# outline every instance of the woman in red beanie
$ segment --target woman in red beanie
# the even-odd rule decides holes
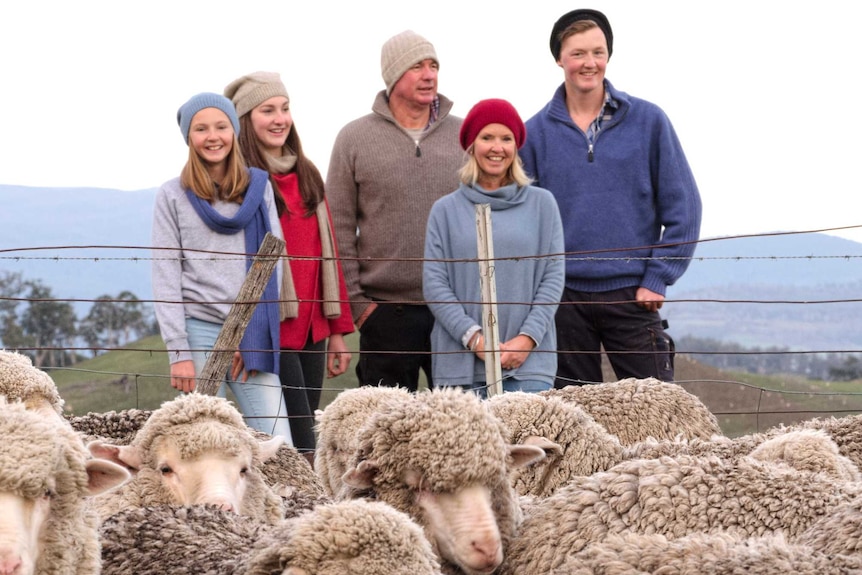
[[[457,190],[437,201],[431,210],[426,233],[423,292],[436,320],[432,335],[434,385],[458,385],[485,396],[487,387],[484,364],[484,335],[480,329],[482,312],[475,210],[476,204],[490,204],[498,302],[497,306],[504,391],[537,392],[551,388],[556,371],[556,341],[554,317],[563,288],[564,270],[562,225],[556,202],[549,191],[532,186],[522,167],[518,152],[526,137],[524,124],[514,107],[503,99],[489,99],[478,102],[465,117],[460,132],[460,143],[468,156],[460,172],[461,184]]]

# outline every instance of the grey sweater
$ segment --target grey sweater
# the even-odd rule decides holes
[[[376,98],[370,114],[348,123],[339,133],[333,147],[326,184],[335,231],[354,319],[361,315],[371,298],[422,302],[422,258],[427,217],[434,202],[458,187],[458,172],[465,158],[457,138],[462,119],[449,115],[453,103],[440,94],[439,118],[416,142],[407,131],[398,125],[391,113],[383,90]]]
[[[162,337],[170,354],[171,363],[191,359],[184,318],[189,317],[220,324],[224,322],[247,274],[245,259],[246,249],[244,232],[228,235],[213,231],[199,217],[186,196],[177,177],[162,185],[156,196],[152,232],[153,257],[152,278],[156,315]],[[267,182],[264,198],[270,217],[270,224],[273,235],[283,240],[282,230],[277,214],[271,185]],[[212,206],[225,217],[233,217],[240,207],[237,203],[215,202]],[[281,265],[277,269],[280,285]],[[219,253],[203,253],[196,250],[201,250]]]

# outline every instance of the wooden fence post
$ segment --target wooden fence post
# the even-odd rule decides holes
[[[502,373],[500,359],[500,353],[499,330],[497,320],[497,303],[493,241],[491,221],[491,210],[489,204],[476,204],[477,241],[482,299],[483,317],[484,352],[487,392],[488,398],[502,393]]]
[[[215,395],[219,388],[231,363],[234,352],[238,349],[243,336],[263,292],[284,251],[285,245],[284,241],[267,232],[255,257],[234,303],[219,333],[218,337],[195,386],[195,392],[207,395]]]

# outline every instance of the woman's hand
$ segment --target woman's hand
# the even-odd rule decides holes
[[[349,366],[352,356],[346,345],[342,334],[332,334],[329,339],[327,351],[327,368],[328,378],[333,378],[346,372]]]
[[[524,363],[535,346],[534,340],[528,336],[521,334],[516,336],[508,341],[501,344],[501,368],[510,370],[518,368]]]
[[[185,393],[189,393],[195,390],[195,370],[193,360],[185,360],[170,365],[171,386],[176,389]]]

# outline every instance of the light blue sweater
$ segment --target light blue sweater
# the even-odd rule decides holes
[[[562,226],[556,202],[547,190],[531,186],[518,188],[512,185],[490,192],[461,185],[458,190],[438,200],[431,209],[427,227],[423,273],[424,296],[435,318],[431,344],[433,353],[432,368],[435,385],[465,385],[485,380],[484,363],[464,348],[461,338],[471,327],[483,324],[476,227],[476,203],[491,204],[498,319],[500,340],[504,342],[520,334],[527,334],[538,344],[519,369],[504,371],[503,376],[517,379],[553,382],[557,366],[554,318],[564,285],[564,261],[562,257],[534,257],[563,253]],[[440,261],[472,259],[475,261]]]

